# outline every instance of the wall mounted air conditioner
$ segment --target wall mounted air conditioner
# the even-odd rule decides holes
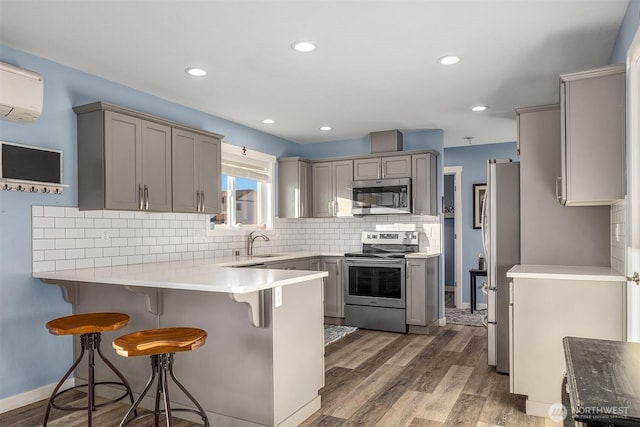
[[[20,68],[0,61],[0,119],[22,123],[26,123],[34,121],[41,115],[43,107],[43,80],[41,75],[32,71]]]

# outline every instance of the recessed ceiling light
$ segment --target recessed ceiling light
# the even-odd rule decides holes
[[[274,124],[275,122],[275,120],[271,119],[264,119],[263,118],[262,123],[267,124]]]
[[[452,65],[456,64],[461,61],[460,57],[449,55],[451,56],[444,56],[438,59],[438,63],[442,65]]]
[[[192,76],[198,77],[202,77],[207,75],[207,71],[204,70],[200,68],[193,67],[189,67],[185,69],[186,73]]]
[[[291,46],[293,49],[299,52],[306,53],[311,52],[316,49],[316,47],[314,43],[310,41],[295,41]]]
[[[321,126],[319,129],[319,130],[324,131],[328,131],[332,130],[332,127],[330,126]]]
[[[475,112],[479,112],[484,111],[488,109],[488,107],[483,105],[479,105],[471,108],[472,111]]]

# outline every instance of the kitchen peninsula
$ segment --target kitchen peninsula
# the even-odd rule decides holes
[[[185,359],[176,365],[176,375],[186,384],[208,413],[212,425],[247,426],[277,426],[296,425],[320,408],[319,390],[324,384],[322,279],[328,273],[310,271],[222,267],[206,260],[142,264],[33,273],[34,277],[61,287],[66,301],[72,304],[74,313],[101,311],[117,311],[129,314],[131,319],[127,327],[117,332],[104,334],[106,344],[117,336],[138,330],[160,327],[187,326],[202,328],[208,332],[209,338],[206,345],[192,354],[176,356]],[[148,374],[148,360],[144,358],[123,359],[109,353],[109,345],[103,345],[103,350],[128,379],[135,393],[141,391]],[[173,405],[180,406],[187,401],[177,393],[171,396]],[[76,374],[76,378],[83,378],[82,368]]]

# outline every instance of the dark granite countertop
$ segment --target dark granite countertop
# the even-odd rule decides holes
[[[567,368],[567,380],[571,405],[571,414],[575,420],[593,425],[634,426],[640,426],[640,343],[633,343],[572,337],[564,337],[563,343]]]

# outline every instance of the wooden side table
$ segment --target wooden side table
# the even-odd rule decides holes
[[[472,269],[469,270],[470,276],[470,293],[471,297],[470,312],[473,313],[475,309],[477,312],[477,308],[476,306],[477,302],[476,293],[477,286],[476,285],[477,277],[482,276],[487,277],[487,270]]]

